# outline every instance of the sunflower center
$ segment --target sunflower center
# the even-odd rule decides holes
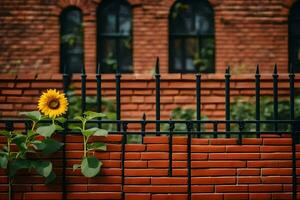
[[[58,99],[51,99],[48,103],[48,107],[52,109],[56,109],[59,108],[60,104]]]

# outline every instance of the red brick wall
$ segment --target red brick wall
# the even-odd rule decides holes
[[[291,199],[292,164],[291,159],[291,139],[274,137],[269,138],[251,139],[243,139],[243,145],[237,145],[236,139],[192,139],[191,155],[192,159],[192,199],[230,200],[239,199],[255,200],[262,199],[266,200]],[[183,137],[173,137],[173,177],[168,177],[168,138],[164,136],[159,137],[144,137],[144,144],[127,144],[125,155],[125,183],[123,187],[125,194],[126,200],[153,200],[174,199],[187,200],[187,140]],[[108,144],[108,150],[104,152],[99,152],[95,154],[104,164],[99,176],[89,179],[82,176],[79,171],[73,172],[72,165],[79,162],[78,158],[82,157],[82,143],[80,136],[68,135],[67,140],[67,183],[68,199],[121,199],[121,139],[121,135],[111,135],[105,140]],[[48,186],[43,185],[43,179],[34,174],[30,176],[24,172],[19,174],[14,187],[15,199],[31,200],[36,199],[61,199],[60,175],[61,171],[61,154],[57,154],[52,158],[58,177],[55,184]],[[0,176],[0,199],[6,199],[6,179],[2,170]],[[93,140],[104,141],[100,137]]]
[[[80,7],[84,14],[84,35],[85,65],[89,73],[95,73],[96,51],[96,9],[101,0],[53,0],[29,0],[25,1],[1,0],[0,7],[0,67],[0,73],[36,72],[43,73],[59,73],[59,15],[64,8],[71,5]],[[232,64],[235,73],[253,72],[257,63],[261,64],[261,70],[270,72],[274,63],[278,63],[280,71],[287,72],[288,56],[288,11],[294,0],[278,0],[274,1],[264,0],[259,1],[239,0],[209,0],[215,11],[215,29],[216,59],[215,64],[217,72],[223,72],[227,64]],[[160,56],[162,72],[168,72],[168,16],[169,10],[174,0],[150,0],[146,1],[138,0],[128,0],[133,7],[133,58],[134,72],[149,74],[153,67],[156,56]]]

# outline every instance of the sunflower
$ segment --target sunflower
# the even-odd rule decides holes
[[[45,115],[53,119],[65,113],[66,113],[68,107],[68,103],[67,99],[64,94],[54,89],[50,89],[48,90],[42,94],[38,102],[38,109]]]

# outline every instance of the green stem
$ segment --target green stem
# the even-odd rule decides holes
[[[87,139],[84,135],[83,137],[84,141],[84,157],[88,156],[87,155]]]
[[[84,146],[84,157],[88,156],[87,155],[87,139],[83,134]],[[83,126],[82,125],[82,130],[85,131],[86,125],[86,120],[83,120],[82,124]]]

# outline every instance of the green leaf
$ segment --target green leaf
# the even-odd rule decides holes
[[[16,144],[21,151],[23,151],[27,149],[26,142],[25,144],[26,140],[26,136],[24,135],[16,135],[12,140],[12,142]]]
[[[96,127],[95,127],[88,129],[82,132],[84,135],[88,137],[92,135],[97,136],[105,136],[105,138],[108,134],[108,131],[104,129],[100,129]]]
[[[74,164],[73,167],[73,171],[74,171],[80,168],[81,165],[79,164]]]
[[[37,140],[36,140],[32,142],[31,143],[35,149],[40,151],[46,148],[46,144],[41,141]]]
[[[66,120],[66,118],[62,117],[57,117],[59,118],[55,118],[55,120],[61,123],[64,123]]]
[[[65,129],[59,125],[55,124],[56,128],[56,131],[63,131]]]
[[[49,176],[52,171],[52,163],[49,161],[31,161],[31,167],[33,167],[39,175],[40,175],[46,178],[47,177]]]
[[[40,119],[41,121],[42,116],[40,112],[38,111],[32,111],[28,112],[20,112],[21,115],[25,115],[25,116],[33,121],[38,122]]]
[[[9,176],[11,177],[15,175],[18,170],[22,169],[26,169],[30,168],[31,165],[29,160],[15,160],[11,162],[9,169]]]
[[[74,119],[82,121],[84,120],[84,118],[80,116],[76,116],[75,118],[74,116]]]
[[[74,130],[78,130],[82,131],[82,128],[80,126],[74,125],[69,125],[69,129]]]
[[[7,156],[1,155],[0,158],[0,167],[4,169],[6,169],[7,168],[8,160]]]
[[[37,133],[31,130],[30,129],[27,133],[28,137],[32,137],[36,135],[37,135]]]
[[[56,179],[56,175],[52,170],[50,174],[50,175],[46,177],[45,184],[48,184],[52,182]]]
[[[105,117],[106,115],[102,113],[99,113],[91,111],[88,111],[84,112],[84,114],[85,115],[87,120],[89,120],[100,117]]]
[[[85,157],[82,161],[81,166],[81,170],[82,174],[86,177],[92,177],[96,176],[99,172],[102,165],[102,164],[96,157],[92,156],[88,157]]]
[[[47,138],[42,141],[42,143],[46,146],[42,149],[42,153],[46,155],[48,155],[58,151],[63,145],[63,143],[61,143],[55,140],[50,138]]]
[[[2,135],[6,137],[7,138],[11,138],[11,133],[8,131],[0,131],[0,135]]]
[[[56,125],[54,124],[52,124],[48,126],[42,126],[38,128],[36,132],[41,135],[45,137],[51,137],[51,135],[55,132],[56,128]]]
[[[91,143],[87,144],[88,151],[89,150],[99,150],[106,151],[107,147],[106,149],[106,144],[99,142],[93,142],[95,143]]]

